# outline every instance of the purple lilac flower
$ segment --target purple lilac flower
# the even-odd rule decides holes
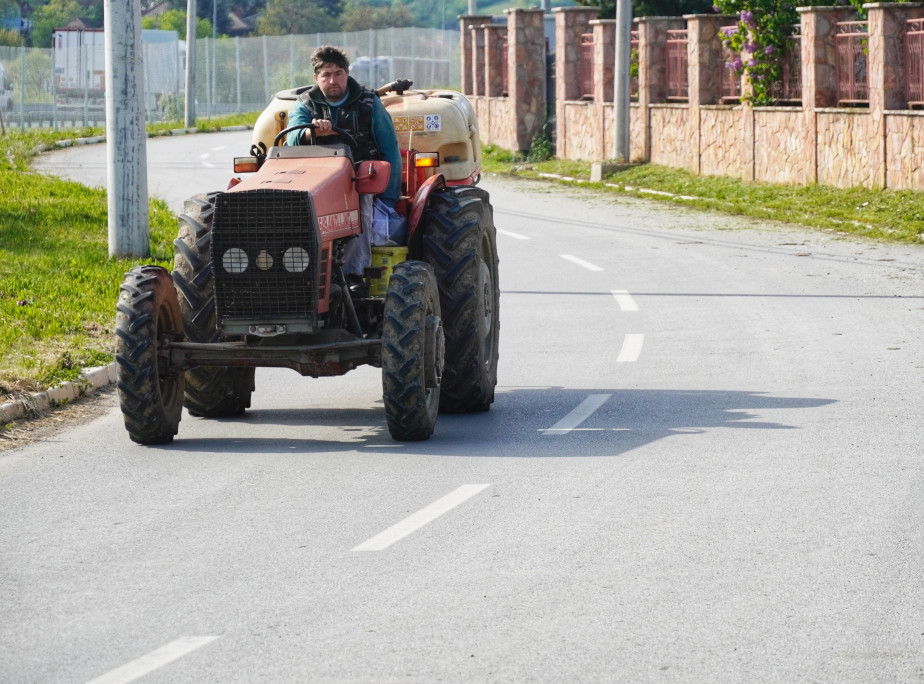
[[[756,24],[753,13],[747,10],[741,12],[741,21],[748,26],[754,28]]]
[[[771,45],[768,45],[768,46],[764,48],[764,52],[766,55],[770,55],[774,53],[775,51],[775,46]]]
[[[712,11],[715,13],[721,12],[718,6],[714,5],[712,7]]]
[[[740,58],[736,58],[731,64],[731,68],[732,68],[736,71],[740,70],[743,66],[743,62]]]

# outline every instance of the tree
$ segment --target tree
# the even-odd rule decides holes
[[[64,27],[70,21],[81,16],[81,6],[74,0],[51,0],[47,4],[36,9],[32,16],[33,27],[32,32],[32,44],[36,47],[51,47],[54,28]]]
[[[147,29],[173,30],[177,32],[180,40],[186,40],[187,14],[185,10],[174,10],[169,10],[158,16],[154,17],[149,16],[142,19],[142,28]],[[196,28],[196,38],[206,38],[212,36],[212,24],[210,20],[202,18],[198,18]]]
[[[414,26],[417,22],[415,16],[403,2],[393,2],[377,5],[367,0],[350,0],[347,7],[343,13],[343,30],[347,31]]]
[[[647,16],[680,16],[684,14],[707,13],[712,13],[713,0],[632,0],[632,11],[634,17]],[[596,6],[601,8],[597,18],[610,19],[615,18],[615,0],[576,0],[578,5],[591,7]]]
[[[257,34],[269,35],[306,34],[312,33],[333,32],[341,30],[340,18],[332,15],[320,3],[313,0],[269,0],[265,11],[259,18],[257,24]]]
[[[6,29],[0,29],[0,46],[7,46],[20,47],[25,45],[25,38],[17,31],[13,31]]]

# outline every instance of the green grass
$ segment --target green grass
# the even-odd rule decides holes
[[[27,169],[36,145],[52,146],[55,140],[102,135],[101,128],[61,131],[21,132],[9,130],[0,140],[0,402],[10,392],[45,388],[76,377],[81,368],[105,364],[113,359],[115,304],[124,273],[137,263],[155,263],[171,267],[177,219],[161,200],[150,201],[151,258],[141,260],[111,259],[108,254],[108,211],[105,191],[37,174]],[[254,121],[257,114],[247,117],[231,117],[220,121],[200,122],[196,128],[207,130]],[[154,125],[152,135],[180,126],[175,123]]]
[[[889,241],[921,244],[924,239],[924,192],[859,188],[840,189],[816,185],[805,187],[744,181],[728,177],[700,177],[684,171],[647,164],[634,165],[606,176],[603,183],[590,184],[604,192],[627,193],[728,213],[801,224],[811,227]],[[484,172],[542,179],[546,173],[589,182],[591,165],[587,163],[552,160],[544,162],[528,162],[507,152],[488,147],[484,151]],[[673,197],[658,197],[643,190],[671,193]]]
[[[124,273],[139,261],[110,259],[108,255],[108,218],[105,192],[30,172],[29,163],[38,145],[52,146],[56,140],[103,135],[103,129],[21,132],[9,130],[0,139],[0,401],[11,392],[44,388],[75,377],[81,368],[108,363],[113,359],[115,304]],[[817,186],[805,188],[746,182],[728,178],[698,177],[685,172],[643,164],[611,174],[604,183],[588,184],[602,192],[641,194],[638,188],[673,193],[674,197],[661,199],[713,210],[787,222],[892,241],[921,244],[924,233],[924,193],[859,189],[841,190]],[[589,180],[590,164],[558,161],[527,162],[501,150],[485,148],[484,172],[541,178],[543,173]],[[176,219],[161,201],[150,202],[151,258],[144,261],[171,266]],[[197,130],[206,131],[237,124],[254,124],[257,113],[197,123]],[[181,125],[177,122],[149,126],[150,135],[165,134]]]

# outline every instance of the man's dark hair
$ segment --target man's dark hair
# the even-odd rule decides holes
[[[340,49],[330,46],[323,46],[316,49],[312,55],[311,60],[313,71],[316,75],[322,69],[323,65],[329,63],[342,68],[349,73],[349,61],[345,54]]]

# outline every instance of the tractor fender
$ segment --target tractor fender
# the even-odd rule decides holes
[[[408,229],[408,244],[411,241],[422,216],[429,197],[432,192],[446,188],[446,182],[443,174],[437,174],[427,179],[419,188],[413,199],[407,221]]]

